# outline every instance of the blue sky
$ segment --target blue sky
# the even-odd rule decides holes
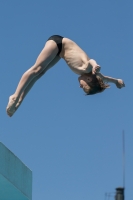
[[[133,114],[132,76],[133,28],[132,22],[133,18],[132,6],[133,8],[133,1],[113,0],[114,1],[100,0],[87,1],[71,0],[64,1],[62,0],[55,1],[41,0],[10,1],[0,1],[0,19],[1,33],[0,41],[1,69],[0,78],[1,82],[0,87],[1,94],[0,113],[1,124],[0,129],[0,141],[3,143],[21,159],[33,172],[33,200],[42,199],[55,200],[78,200],[97,199],[101,200],[105,199],[105,193],[110,192],[115,192],[116,187],[122,186],[122,131],[125,130],[126,155],[126,188],[125,193],[126,199],[130,199],[133,194],[133,126],[132,118]],[[58,34],[73,40],[92,58],[96,59],[101,68],[102,74],[124,79],[126,86],[124,89],[120,90],[113,85],[103,93],[92,96],[85,96],[83,92],[79,87],[78,76],[71,71],[63,60],[47,72],[44,77],[37,82],[28,95],[19,109],[11,119],[6,114],[5,109],[7,105],[9,96],[14,93],[19,80],[24,72],[33,65],[38,55],[42,49],[47,39],[54,34]]]

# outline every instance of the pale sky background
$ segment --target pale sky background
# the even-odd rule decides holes
[[[133,195],[133,97],[132,87],[133,67],[132,61],[133,55],[133,0],[92,0],[94,1],[86,0],[50,0],[25,0],[21,1],[15,0],[0,0],[0,56],[1,59],[0,88],[1,93],[0,114],[1,123],[0,128],[0,141],[4,144],[32,170],[33,174],[33,200],[105,200],[105,193],[115,192],[116,187],[123,186],[122,171],[122,131],[125,130],[126,160],[126,182],[125,199],[130,200]],[[111,83],[111,88],[100,94],[92,96],[85,96],[83,91],[79,87],[78,76],[72,72],[63,60],[46,73],[43,78],[38,81],[32,89],[17,112],[10,119],[6,114],[5,109],[7,105],[9,96],[13,94],[22,75],[27,69],[33,65],[38,55],[42,49],[47,39],[54,34],[58,34],[71,39],[75,41],[90,57],[95,59],[101,67],[101,72],[106,75],[121,78],[125,81],[126,87],[120,90]]]

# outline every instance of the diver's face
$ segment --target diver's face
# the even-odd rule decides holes
[[[81,75],[78,79],[80,84],[80,88],[82,88],[86,94],[88,94],[90,90],[90,88],[89,84],[92,80],[92,78],[90,74],[85,74]]]

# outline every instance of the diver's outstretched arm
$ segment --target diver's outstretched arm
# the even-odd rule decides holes
[[[107,76],[105,76],[102,74],[98,72],[98,73],[95,74],[98,75],[104,82],[108,82],[113,83],[118,87],[116,88],[122,89],[120,88],[125,87],[124,81],[122,79],[118,79]]]

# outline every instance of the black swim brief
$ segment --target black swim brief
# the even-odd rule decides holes
[[[59,50],[57,55],[59,55],[62,49],[62,41],[63,37],[58,35],[54,35],[50,37],[50,39],[49,37],[47,41],[50,40],[51,40],[55,41],[58,47],[58,51]]]

